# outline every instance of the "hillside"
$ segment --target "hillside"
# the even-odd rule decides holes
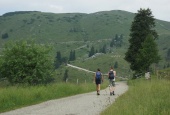
[[[130,35],[129,34],[129,30],[134,17],[133,13],[117,10],[113,10],[115,11],[108,11],[98,12],[90,14],[76,13],[72,13],[58,14],[50,13],[36,12],[38,11],[32,12],[28,12],[30,11],[24,12],[15,12],[7,13],[0,17],[0,34],[1,36],[6,33],[8,34],[8,39],[31,38],[35,38],[39,40],[48,41],[48,42],[52,40],[53,41],[59,42],[64,41],[73,41],[77,40],[80,41],[85,40],[83,41],[90,40],[107,39],[112,37],[116,34],[122,34],[126,36]],[[156,20],[157,25],[156,29],[160,35],[169,34],[170,26],[170,22],[160,21],[162,20]]]
[[[35,11],[27,11],[13,12],[7,13],[1,16],[0,17],[0,48],[3,48],[4,43],[9,40],[30,39],[34,39],[38,43],[44,44],[48,43],[54,46],[54,56],[57,51],[61,51],[63,56],[68,56],[71,50],[76,50],[77,59],[86,59],[92,45],[98,50],[105,44],[109,50],[109,45],[112,38],[114,38],[116,34],[119,35],[123,35],[123,42],[122,47],[110,49],[112,53],[113,51],[113,55],[121,55],[121,60],[122,60],[126,51],[128,47],[128,41],[131,24],[133,20],[134,14],[129,12],[118,10],[114,10],[112,11],[106,11],[93,13],[89,14],[81,13],[61,13],[63,14],[46,13]],[[167,52],[170,47],[169,42],[170,44],[170,22],[159,20],[156,19],[156,28],[155,28],[159,35],[159,39],[157,41],[160,51],[160,55],[162,56],[162,60],[161,64],[162,66],[166,63],[165,59]],[[122,65],[126,62],[121,61]]]

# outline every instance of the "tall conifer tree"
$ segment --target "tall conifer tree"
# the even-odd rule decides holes
[[[154,20],[155,20],[152,15],[152,13],[150,9],[140,9],[134,18],[134,22],[133,20],[130,31],[130,40],[129,38],[130,45],[127,52],[126,52],[125,56],[125,60],[129,62],[130,64],[130,68],[137,73],[139,73],[141,70],[141,65],[139,65],[138,60],[139,57],[138,56],[140,52],[140,51],[143,47],[142,48],[142,44],[146,39],[148,35],[151,35],[153,40],[154,40],[158,38],[158,35],[156,31],[154,30],[155,24]],[[145,60],[143,60],[143,63],[145,63]],[[149,53],[151,52],[146,52]],[[154,63],[153,61],[152,63]]]

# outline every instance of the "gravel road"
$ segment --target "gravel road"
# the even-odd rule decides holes
[[[110,96],[109,93],[109,88],[107,88],[101,91],[101,95],[97,96],[95,92],[86,93],[59,99],[47,101],[39,104],[21,108],[22,109],[13,110],[8,112],[2,113],[0,115],[99,115],[101,111],[105,109],[111,104],[115,101],[115,99],[119,97],[121,94],[125,93],[128,89],[126,82],[116,82],[115,94],[114,96]]]

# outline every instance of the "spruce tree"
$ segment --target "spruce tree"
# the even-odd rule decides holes
[[[94,46],[92,46],[90,52],[89,53],[89,57],[90,57],[95,54],[95,51]]]
[[[138,58],[139,58],[138,56],[140,52],[140,49],[142,49],[142,44],[146,39],[148,35],[152,35],[152,39],[154,40],[158,38],[158,36],[157,32],[153,29],[155,26],[154,17],[153,19],[152,13],[150,9],[140,9],[136,15],[135,14],[134,21],[132,23],[130,31],[130,40],[129,38],[130,45],[127,52],[125,54],[125,60],[130,63],[130,68],[137,73],[141,70],[142,65],[139,65]],[[145,60],[143,60],[143,63],[145,63]],[[148,52],[146,53],[150,53],[152,52]]]
[[[159,59],[160,61],[160,56],[158,55],[158,51],[157,44],[155,43],[152,35],[148,35],[146,39],[142,44],[141,49],[139,49],[139,53],[137,55],[136,60],[136,64],[135,62],[137,69],[136,67],[136,71],[140,72],[149,70],[149,66],[153,63],[158,63]]]
[[[118,69],[118,62],[116,61],[114,65],[115,70],[117,67]]]
[[[71,49],[69,57],[69,61],[73,61],[73,51]]]

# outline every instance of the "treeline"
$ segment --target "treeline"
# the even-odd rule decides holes
[[[19,14],[25,14],[33,12],[39,12],[37,11],[17,11],[13,12],[9,12],[2,15],[3,16],[11,16]]]
[[[96,47],[92,46],[89,52],[89,55],[88,56],[90,57],[94,55],[96,53],[102,53],[106,54],[108,51],[110,54],[111,48],[116,47],[114,48],[122,47],[123,43],[123,38],[124,40],[123,35],[122,33],[120,36],[117,34],[116,33],[115,38],[114,36],[109,44],[104,44],[103,47],[99,48],[98,50],[94,48]]]
[[[89,55],[88,56],[90,57],[94,55],[96,53],[102,53],[106,54],[106,45],[102,45],[104,46],[98,50],[93,47],[95,46],[92,46],[89,52]]]
[[[123,34],[122,34],[119,36],[116,34],[114,38],[112,38],[112,41],[110,43],[110,47],[115,47],[113,46],[117,47],[121,47],[123,42]]]
[[[60,65],[64,64],[62,63],[66,64],[69,62],[67,61],[72,61],[76,60],[76,54],[74,49],[73,51],[71,50],[69,55],[69,59],[68,57],[62,57],[61,52],[59,51],[57,51],[54,63],[54,65],[56,69],[60,67]]]

